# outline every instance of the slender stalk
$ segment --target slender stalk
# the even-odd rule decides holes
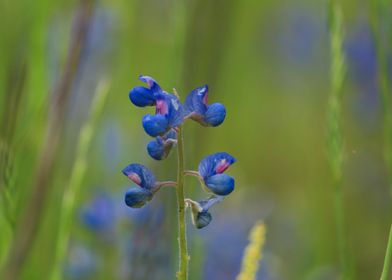
[[[392,255],[392,226],[391,224],[389,235],[387,247],[385,256],[383,268],[380,280],[387,280],[388,278],[388,277],[390,266]]]
[[[388,80],[388,40],[383,39],[384,35],[387,36],[387,39],[392,38],[392,35],[386,34],[384,28],[387,26],[389,17],[388,12],[389,5],[388,1],[382,0],[375,0],[373,2],[371,22],[372,29],[376,50],[377,72],[377,76],[380,94],[383,107],[383,118],[384,140],[383,154],[387,169],[388,181],[390,195],[392,196],[392,101],[390,93],[390,86]]]
[[[73,217],[75,209],[75,200],[79,194],[82,186],[82,182],[87,169],[87,154],[94,134],[97,121],[105,103],[106,97],[110,86],[106,80],[101,80],[97,88],[91,108],[90,115],[88,119],[81,129],[79,136],[75,162],[73,166],[69,183],[67,188],[65,189],[62,201],[61,208],[57,241],[54,248],[54,265],[52,271],[51,279],[54,280],[62,279],[62,267],[67,254],[67,249],[73,223]]]
[[[177,273],[177,278],[180,280],[188,280],[188,266],[189,258],[187,250],[186,230],[185,211],[184,181],[184,151],[183,134],[182,127],[179,127],[178,132],[178,166],[177,189],[178,221],[179,235],[178,239],[179,249],[179,270]]]
[[[348,258],[344,226],[344,208],[342,183],[343,161],[343,145],[341,127],[341,109],[343,84],[346,70],[345,59],[343,51],[343,18],[341,9],[338,1],[329,0],[329,9],[330,15],[329,19],[330,35],[330,43],[331,65],[330,67],[331,89],[328,102],[328,153],[332,175],[332,179],[334,190],[334,207],[337,239],[339,254],[339,260],[341,273],[343,279],[349,279]]]

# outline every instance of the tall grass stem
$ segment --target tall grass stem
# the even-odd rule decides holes
[[[97,124],[98,119],[103,109],[109,88],[109,83],[105,80],[101,80],[97,88],[91,107],[89,117],[81,129],[79,136],[76,152],[76,158],[71,173],[71,175],[68,187],[65,189],[61,204],[58,234],[55,249],[55,253],[54,264],[51,277],[52,280],[58,280],[62,279],[62,267],[67,254],[67,249],[69,241],[69,237],[71,233],[73,218],[75,210],[75,199],[79,195],[81,188],[83,179],[87,169],[87,155]]]

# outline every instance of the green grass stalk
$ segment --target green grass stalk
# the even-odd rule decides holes
[[[383,38],[383,30],[388,23],[389,16],[388,11],[388,5],[391,6],[386,0],[375,0],[373,3],[371,20],[371,24],[373,33],[376,51],[377,71],[379,89],[381,96],[381,100],[383,107],[383,119],[384,141],[383,155],[386,163],[388,178],[388,185],[390,194],[392,197],[392,99],[388,77],[388,62],[387,55],[389,38]],[[386,34],[392,41],[392,34]]]
[[[109,83],[105,80],[101,80],[97,88],[91,107],[89,117],[81,129],[79,136],[76,152],[76,158],[72,170],[68,188],[65,189],[61,205],[58,234],[55,249],[54,263],[51,278],[53,280],[57,280],[62,279],[62,269],[64,261],[67,255],[67,249],[71,232],[75,209],[75,199],[79,195],[87,168],[87,155],[97,124],[100,115],[104,106],[109,89]]]
[[[380,280],[387,280],[388,278],[390,266],[392,255],[392,224],[391,226],[386,250],[383,268]]]
[[[183,132],[183,128],[179,126],[178,133],[177,141],[178,151],[177,150],[178,158],[178,165],[177,188],[177,197],[178,219],[178,226],[179,234],[178,238],[179,252],[179,270],[177,273],[177,278],[180,280],[188,280],[188,270],[189,258],[187,248],[186,230],[185,207],[184,182],[184,151]]]
[[[342,184],[343,156],[343,149],[341,129],[341,114],[342,92],[346,69],[345,60],[343,50],[343,18],[341,9],[337,1],[330,0],[329,5],[330,51],[331,57],[330,76],[331,90],[329,95],[328,106],[328,152],[334,190],[334,209],[339,256],[340,269],[344,280],[348,278],[348,260],[347,249],[344,226],[345,225],[344,216],[344,206]]]

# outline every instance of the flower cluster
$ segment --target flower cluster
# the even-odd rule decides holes
[[[129,98],[133,104],[139,107],[155,106],[155,115],[148,114],[143,117],[142,124],[145,131],[149,136],[154,137],[147,145],[147,152],[154,160],[162,160],[168,157],[172,149],[177,143],[177,134],[185,120],[190,119],[208,127],[214,127],[223,123],[226,115],[226,108],[221,103],[208,104],[208,86],[204,85],[191,91],[187,97],[184,104],[180,103],[178,96],[164,91],[154,79],[148,76],[140,76],[139,79],[147,84],[147,87],[134,87],[129,94]],[[205,157],[200,163],[197,171],[184,171],[184,175],[190,175],[198,178],[202,186],[210,195],[208,199],[197,202],[190,199],[185,199],[185,204],[192,209],[192,221],[197,228],[202,228],[208,225],[212,219],[209,210],[211,206],[220,201],[234,190],[235,181],[232,177],[224,173],[228,167],[236,161],[234,157],[224,152],[220,152]],[[130,188],[125,195],[125,203],[131,208],[140,208],[153,198],[154,194],[163,186],[176,186],[176,182],[168,181],[157,181],[151,170],[140,164],[130,164],[122,170],[123,174],[139,186]]]

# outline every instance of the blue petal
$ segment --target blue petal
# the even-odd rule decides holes
[[[182,124],[184,119],[184,116],[185,112],[179,100],[175,95],[164,93],[156,94],[157,106],[156,114],[160,114],[165,116],[168,122],[168,127],[173,128]]]
[[[205,179],[205,183],[208,189],[209,189],[214,193],[218,195],[227,195],[231,193],[234,189],[234,183],[235,185],[234,179],[230,176],[226,174],[219,174],[212,176]]]
[[[125,202],[127,206],[134,208],[139,208],[143,206],[149,201],[152,199],[153,195],[150,191],[140,188],[136,188],[136,187],[128,190],[125,195]]]
[[[160,86],[159,85],[152,77],[143,75],[140,75],[138,79],[146,83],[147,83],[149,89],[155,94],[162,91]]]
[[[205,227],[211,222],[212,218],[211,214],[209,212],[205,211],[197,213],[197,215],[194,219],[194,221],[196,228],[200,229]]]
[[[216,196],[214,195],[208,198],[209,199],[203,200],[198,202],[200,206],[201,208],[202,206],[203,211],[207,211],[215,204],[220,202],[225,198],[222,196]]]
[[[145,115],[142,120],[142,124],[147,134],[148,134],[153,137],[164,134],[169,128],[168,125],[168,120],[162,115]]]
[[[204,121],[210,126],[216,127],[216,126],[220,125],[224,121],[226,114],[226,110],[224,106],[222,104],[218,103],[213,103],[215,104],[209,105],[204,117]]]
[[[236,162],[236,159],[227,153],[223,152],[219,152],[221,153],[216,153],[208,156],[203,159],[200,163],[198,168],[200,174],[204,179],[210,176],[224,172],[229,166]]]
[[[143,165],[139,164],[130,164],[122,170],[122,173],[126,176],[131,180],[142,188],[149,190],[151,190],[155,187],[156,179],[152,171]]]
[[[202,86],[197,88],[191,91],[191,92],[187,97],[184,104],[186,115],[193,113],[197,114],[203,117],[207,109],[208,89],[208,85],[204,85]]]
[[[158,137],[156,140],[153,140],[148,143],[147,148],[148,154],[153,158],[157,160],[161,160],[165,158],[166,157],[165,153],[165,149],[164,145],[163,140]]]
[[[155,99],[154,94],[151,90],[144,87],[143,87],[137,86],[139,87],[135,87],[130,91],[129,96],[129,98],[133,104],[139,107],[151,106],[155,104]]]

